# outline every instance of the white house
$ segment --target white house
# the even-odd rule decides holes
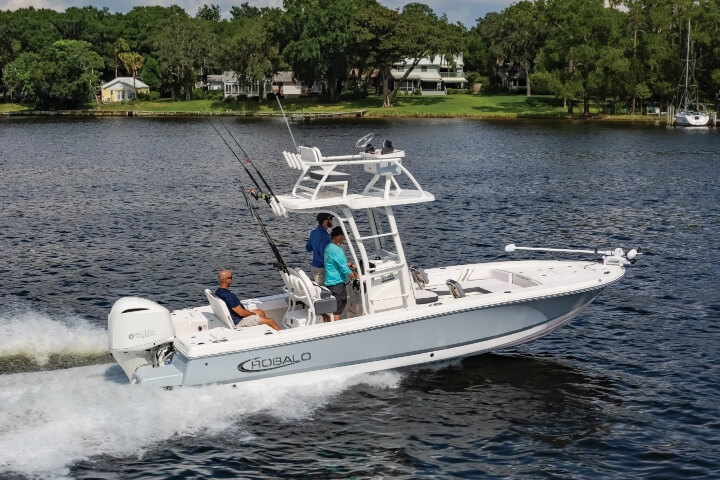
[[[226,71],[222,73],[222,80],[224,97],[238,97],[240,96],[255,97],[259,96],[259,82],[246,82],[241,85],[234,71]],[[270,92],[271,83],[269,80],[265,82],[264,91],[265,93]]]
[[[111,103],[132,100],[134,96],[133,77],[116,77],[116,78],[106,83],[101,86],[102,101],[105,103]],[[135,87],[138,93],[149,93],[149,86],[139,79],[135,78]]]
[[[467,80],[464,76],[463,68],[464,64],[462,54],[457,54],[450,60],[444,56],[429,57],[421,59],[417,66],[410,72],[406,79],[401,85],[396,84],[412,66],[413,59],[407,59],[394,65],[391,72],[394,81],[393,89],[397,88],[401,91],[412,93],[418,90],[424,95],[445,95],[448,88],[463,88]]]

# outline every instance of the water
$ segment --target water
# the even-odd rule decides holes
[[[577,122],[486,122],[459,120],[360,121],[293,125],[298,141],[316,145],[327,155],[346,153],[358,138],[371,130],[407,152],[406,165],[439,200],[397,211],[410,263],[424,267],[502,259],[504,244],[580,248],[643,247],[646,253],[619,284],[613,286],[568,326],[544,339],[509,350],[433,366],[350,377],[319,376],[310,384],[293,384],[285,379],[265,384],[158,390],[132,388],[106,353],[106,317],[113,300],[126,295],[148,296],[172,309],[204,303],[203,289],[214,285],[218,268],[233,268],[237,291],[253,296],[281,286],[270,251],[259,234],[232,179],[243,171],[204,119],[5,119],[0,125],[0,477],[15,478],[699,478],[720,478],[719,366],[720,150],[717,131]],[[281,121],[227,121],[228,125],[277,191],[287,191],[297,173],[285,167],[278,152],[293,146]],[[314,225],[311,216],[274,220],[263,206],[267,227],[290,264],[305,265],[304,236]]]

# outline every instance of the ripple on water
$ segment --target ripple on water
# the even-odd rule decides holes
[[[215,283],[216,270],[231,267],[243,279],[234,287],[248,297],[282,287],[271,267],[273,256],[254,226],[232,179],[241,175],[236,161],[200,119],[0,119],[3,173],[0,177],[0,232],[0,321],[5,333],[0,341],[0,369],[4,399],[0,425],[0,475],[67,475],[78,478],[190,478],[693,478],[720,478],[717,458],[719,389],[717,276],[711,267],[720,263],[720,203],[717,130],[694,132],[650,126],[589,124],[584,122],[488,122],[433,119],[293,124],[299,142],[316,145],[327,155],[342,154],[369,130],[408,152],[405,164],[438,198],[434,203],[397,210],[409,263],[426,267],[506,258],[504,244],[581,248],[643,247],[639,262],[570,325],[542,340],[502,352],[434,366],[288,389],[206,390],[143,393],[103,376],[93,384],[89,363],[106,362],[105,318],[114,299],[127,295],[150,297],[172,309],[205,302],[202,290]],[[282,121],[225,121],[278,191],[290,188],[296,172],[286,169],[278,152],[292,147]],[[303,236],[315,225],[310,215],[277,220],[266,214],[268,229],[290,265],[307,264]],[[14,450],[19,438],[36,449]],[[41,413],[29,420],[27,404]],[[25,370],[56,369],[51,372],[17,373]],[[37,450],[44,456],[20,461]]]

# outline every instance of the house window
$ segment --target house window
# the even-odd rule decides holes
[[[427,72],[427,66],[421,66],[421,72]]]

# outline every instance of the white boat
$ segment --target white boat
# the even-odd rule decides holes
[[[675,117],[677,125],[684,126],[705,126],[709,124],[710,116],[704,105],[698,102],[696,93],[693,95],[689,84],[690,80],[690,20],[688,20],[687,45],[685,62],[686,66],[683,76],[684,80],[684,88]]]
[[[445,266],[424,269],[408,266],[392,209],[434,201],[434,195],[423,189],[403,164],[403,150],[363,152],[348,156],[324,157],[317,148],[299,147],[296,153],[283,152],[288,165],[301,171],[291,193],[277,196],[276,214],[331,213],[346,233],[348,259],[360,266],[358,280],[348,286],[348,305],[341,321],[324,323],[321,313],[332,311],[336,303],[327,290],[316,286],[299,267],[281,270],[285,291],[242,300],[248,309],[261,308],[283,328],[278,332],[264,325],[235,329],[226,305],[206,289],[208,303],[171,312],[151,300],[134,297],[117,299],[109,315],[109,349],[132,383],[155,387],[245,382],[286,375],[311,376],[318,372],[361,373],[426,363],[487,352],[537,339],[559,329],[586,308],[606,287],[620,280],[637,252],[633,250],[588,251],[600,257],[589,261],[515,260]],[[532,248],[508,245],[507,252]]]

